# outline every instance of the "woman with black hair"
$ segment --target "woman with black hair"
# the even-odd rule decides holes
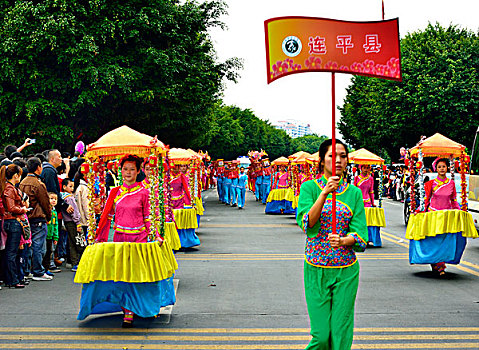
[[[368,233],[362,194],[358,188],[348,184],[343,175],[348,162],[348,149],[342,141],[336,139],[336,160],[332,156],[332,139],[323,142],[319,149],[319,162],[321,178],[307,181],[302,185],[298,203],[297,222],[307,235],[305,251],[304,274],[305,295],[310,319],[312,340],[306,349],[327,349],[342,350],[351,348],[353,336],[354,308],[359,279],[359,266],[354,251],[364,251],[368,240]],[[336,229],[334,234],[332,224],[332,193],[336,195]],[[337,175],[332,176],[334,166]]]
[[[162,260],[156,255],[154,247],[143,245],[144,250],[135,243],[152,244],[157,241],[162,247],[163,240],[150,222],[150,211],[149,190],[144,187],[142,183],[136,181],[144,159],[134,155],[126,155],[120,161],[120,166],[123,182],[121,186],[113,188],[110,192],[97,228],[96,243],[102,243],[109,244],[110,227],[113,219],[113,243],[126,243],[117,246],[114,254],[118,254],[119,259],[110,255],[109,258],[115,280],[98,280],[83,285],[82,297],[80,302],[81,308],[77,319],[81,320],[93,313],[103,313],[116,311],[121,307],[124,313],[122,326],[127,328],[132,327],[135,314],[144,317],[152,317],[158,315],[161,307],[173,304],[175,300],[173,282],[172,278],[161,280],[153,280],[159,270],[165,267],[148,264],[152,261],[158,263]],[[82,260],[78,272],[82,273],[82,264],[88,271],[92,262]],[[146,249],[151,259],[142,254]],[[105,272],[109,268],[105,266]]]
[[[4,268],[6,272],[6,285],[11,288],[24,288],[25,286],[19,278],[20,274],[19,257],[17,253],[19,248],[23,229],[19,220],[28,212],[27,207],[23,205],[22,196],[16,186],[20,181],[22,173],[22,169],[17,165],[11,164],[0,168],[0,191],[4,208],[4,229],[7,233],[7,237],[5,247]]]
[[[435,235],[426,237],[420,240],[411,240],[409,249],[410,257],[410,263],[415,264],[419,264],[430,263],[433,272],[441,276],[445,276],[446,263],[457,264],[460,262],[463,253],[467,242],[466,238],[462,236],[462,232],[456,233],[451,233],[435,232]],[[425,211],[429,212],[451,210],[455,209],[460,210],[460,207],[456,199],[457,195],[454,181],[447,178],[448,167],[449,161],[444,158],[438,158],[433,162],[433,167],[437,174],[437,178],[429,181],[425,183]]]

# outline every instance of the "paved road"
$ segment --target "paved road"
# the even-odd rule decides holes
[[[247,194],[246,209],[240,210],[220,204],[214,191],[204,192],[205,212],[198,233],[202,243],[198,250],[177,253],[179,269],[176,275],[178,284],[176,306],[164,310],[161,318],[137,320],[135,329],[124,330],[120,328],[121,314],[90,318],[81,322],[76,321],[81,286],[72,284],[72,273],[67,271],[57,274],[53,282],[34,282],[24,290],[0,290],[0,348],[15,349],[227,349],[302,349],[309,340],[309,322],[305,305],[302,279],[304,236],[297,226],[293,216],[265,215],[263,205],[255,201],[251,193]],[[427,265],[411,266],[408,262],[408,242],[404,240],[405,228],[402,221],[402,203],[385,200],[387,226],[383,231],[383,248],[370,248],[359,256],[361,268],[360,285],[356,309],[355,335],[353,349],[479,349],[479,297],[477,293],[479,277],[479,240],[470,240],[461,265],[448,267],[447,279],[437,279],[432,276]]]

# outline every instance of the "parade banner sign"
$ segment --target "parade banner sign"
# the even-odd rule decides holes
[[[398,19],[370,22],[354,22],[320,18],[291,16],[274,18],[265,21],[266,58],[267,62],[267,80],[268,84],[279,78],[290,74],[317,71],[321,71],[347,73],[401,81],[400,51],[399,38]]]

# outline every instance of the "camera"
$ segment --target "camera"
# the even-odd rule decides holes
[[[30,139],[30,143],[32,144],[36,143],[36,139]]]

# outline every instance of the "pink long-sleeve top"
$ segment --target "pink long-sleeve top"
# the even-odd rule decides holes
[[[364,207],[370,207],[374,206],[374,179],[369,175],[365,177],[361,176],[363,175],[359,175],[355,177],[354,181],[354,185],[358,187],[361,190],[364,204]]]
[[[137,182],[131,185],[122,184],[113,200],[113,205],[109,214],[110,221],[114,217],[114,242],[147,242],[151,224],[149,218],[150,212],[149,195],[149,191],[143,187],[141,183]]]
[[[280,189],[284,189],[289,187],[289,174],[286,172],[278,172],[275,177],[276,183],[276,188]]]
[[[172,209],[183,209],[185,205],[191,205],[191,196],[189,191],[187,179],[185,175],[180,173],[176,176],[172,176],[170,181],[171,197],[171,203]]]
[[[454,182],[447,178],[443,179],[437,178],[427,182],[425,185],[425,194],[426,192],[425,204],[427,211],[445,210],[452,209],[461,209],[456,199],[457,195]]]

